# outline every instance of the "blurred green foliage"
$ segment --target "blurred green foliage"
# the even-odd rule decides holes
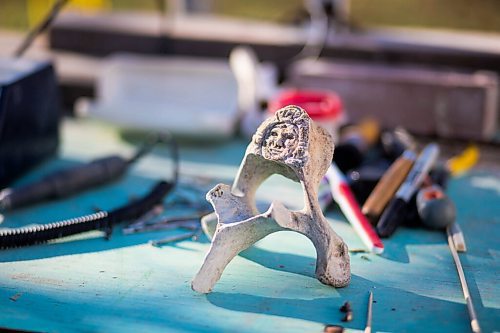
[[[375,0],[353,0],[351,3],[353,21],[367,26],[380,25],[391,25],[413,27],[420,27],[473,30],[496,32],[500,32],[500,0]]]
[[[351,0],[351,17],[358,26],[397,26],[476,30],[481,31],[500,32],[500,0]],[[295,21],[302,11],[303,0],[212,0],[215,14],[280,22],[290,22]],[[27,0],[0,0],[0,28],[15,29],[24,29],[28,28],[27,7]],[[158,10],[158,0],[109,0],[113,10]]]
[[[19,29],[25,29],[28,25],[27,8],[26,1],[20,0],[0,0],[0,28]]]

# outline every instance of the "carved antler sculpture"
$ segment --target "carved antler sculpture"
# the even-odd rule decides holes
[[[214,207],[217,223],[210,248],[199,271],[192,281],[193,290],[203,293],[209,293],[222,274],[228,263],[240,252],[271,233],[284,230],[291,230],[306,235],[312,242],[317,251],[316,276],[322,283],[338,287],[346,286],[350,281],[350,261],[347,247],[343,240],[334,232],[323,215],[317,200],[319,183],[331,163],[333,154],[333,142],[329,134],[322,128],[313,123],[305,111],[298,106],[289,106],[282,109],[261,124],[247,148],[246,153],[232,187],[220,183],[207,193],[207,199]],[[294,181],[300,182],[303,186],[305,207],[300,211],[291,211],[275,200],[266,212],[259,214],[255,203],[255,194],[258,186],[272,174],[280,174]],[[210,215],[203,220],[205,231],[211,233],[210,227],[205,224],[210,220]]]

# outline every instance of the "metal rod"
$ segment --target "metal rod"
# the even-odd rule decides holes
[[[129,225],[125,228],[123,230],[125,234],[127,230],[134,230],[143,227],[148,224],[151,223],[151,220],[163,213],[164,209],[162,205],[155,205],[151,210],[147,212],[142,216],[135,222]]]
[[[471,320],[471,324],[472,332],[476,333],[480,333],[481,331],[476,313],[474,308],[465,277],[464,271],[462,266],[456,249],[453,240],[453,235],[449,226],[447,229],[447,238],[449,247],[456,266],[462,288],[463,294],[466,302],[469,315]]]
[[[188,239],[196,236],[197,232],[197,231],[194,232],[192,232],[174,236],[167,237],[159,240],[151,240],[150,239],[149,244],[153,246],[158,247],[162,245],[179,241]]]
[[[365,333],[371,333],[372,319],[372,312],[373,296],[373,292],[371,291],[370,290],[368,304],[367,317],[366,326],[364,332]]]

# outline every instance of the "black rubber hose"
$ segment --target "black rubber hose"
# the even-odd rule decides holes
[[[104,230],[109,233],[112,227],[116,224],[130,220],[136,219],[148,212],[156,205],[161,203],[163,199],[173,188],[174,184],[164,181],[159,181],[149,193],[140,199],[110,212],[104,211],[75,218],[37,226],[9,229],[0,231],[0,249],[25,246],[46,242],[55,239],[93,230]]]
[[[0,230],[0,249],[26,246],[46,242],[55,239],[93,230],[104,230],[109,235],[114,225],[123,222],[136,219],[148,212],[155,206],[161,203],[165,197],[176,185],[178,181],[179,171],[179,156],[177,143],[170,133],[159,134],[154,141],[149,144],[144,146],[129,162],[132,163],[145,154],[158,142],[162,142],[170,144],[171,153],[174,165],[172,181],[168,182],[163,180],[157,182],[150,192],[140,199],[108,212],[104,211],[66,220],[35,226]]]

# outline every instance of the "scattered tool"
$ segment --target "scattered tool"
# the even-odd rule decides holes
[[[161,219],[158,221],[152,221],[148,223],[137,224],[135,223],[123,229],[123,234],[132,234],[137,233],[164,230],[168,229],[181,228],[193,230],[201,227],[200,222],[201,217],[207,214],[207,212],[202,212],[202,213],[185,216],[175,217],[168,217]]]
[[[364,332],[365,333],[371,333],[372,321],[372,314],[373,296],[373,292],[371,291],[370,290],[367,311],[367,317],[366,326]]]
[[[459,277],[462,288],[463,294],[466,302],[469,315],[471,322],[471,328],[474,333],[480,333],[481,331],[476,313],[473,304],[469,291],[462,265],[458,254],[453,241],[453,235],[451,231],[451,227],[447,227],[447,237],[448,243]]]
[[[169,181],[161,180],[157,182],[150,192],[140,199],[120,207],[109,212],[102,211],[92,214],[57,222],[29,227],[0,230],[0,249],[7,248],[25,246],[46,242],[51,240],[76,234],[93,230],[104,230],[108,238],[111,233],[112,228],[115,224],[136,219],[142,216],[148,212],[154,207],[161,203],[166,195],[175,187],[178,177],[178,155],[177,146],[171,137],[167,139],[160,135],[157,140],[164,142],[170,142],[172,154],[174,162],[173,175],[173,180]]]
[[[140,148],[132,158],[128,159],[115,155],[105,157],[94,160],[87,164],[56,171],[47,175],[39,181],[16,188],[9,188],[5,189],[0,192],[0,209],[5,210],[10,210],[49,199],[62,198],[72,195],[90,188],[110,182],[120,177],[127,171],[128,167],[139,159],[152,149],[159,142],[157,140],[147,144]]]
[[[416,206],[418,218],[422,223],[428,227],[435,229],[444,229],[449,227],[455,247],[458,252],[466,252],[466,246],[464,237],[461,229],[456,221],[456,208],[453,202],[444,192],[444,190],[438,184],[430,184],[432,185],[421,188],[417,194],[416,199]]]
[[[147,195],[140,199],[109,212],[105,211],[66,220],[36,226],[1,230],[0,233],[0,249],[6,248],[26,246],[45,242],[55,239],[93,230],[104,230],[109,238],[113,225],[138,218],[154,206],[161,202],[165,196],[173,189],[173,184],[165,181],[159,181]]]
[[[329,183],[333,198],[337,203],[344,214],[369,250],[380,255],[384,250],[384,246],[374,229],[366,218],[362,213],[360,208],[344,176],[333,162],[325,175]]]
[[[415,152],[411,150],[406,150],[390,167],[382,177],[362,207],[362,212],[366,217],[373,222],[376,222],[389,202],[405,179],[414,163],[416,158]]]
[[[410,172],[403,183],[399,188],[395,195],[382,215],[377,225],[377,232],[382,237],[388,237],[392,235],[396,229],[401,223],[404,218],[407,207],[412,197],[417,191],[437,159],[439,152],[439,148],[437,144],[428,144],[423,150],[416,161]]]
[[[166,244],[175,242],[195,237],[199,233],[199,229],[197,230],[192,232],[186,233],[179,235],[171,236],[158,240],[151,240],[150,239],[149,244],[155,247],[158,247]]]
[[[121,230],[124,234],[133,233],[135,232],[135,230],[139,229],[150,223],[152,219],[153,219],[163,213],[164,209],[165,208],[161,205],[156,205],[149,211],[139,218],[134,222]]]
[[[449,199],[439,185],[433,185],[431,186],[425,187],[419,190],[416,200],[417,208],[422,223],[426,226],[433,229],[444,229],[455,222],[456,214],[455,204]]]

